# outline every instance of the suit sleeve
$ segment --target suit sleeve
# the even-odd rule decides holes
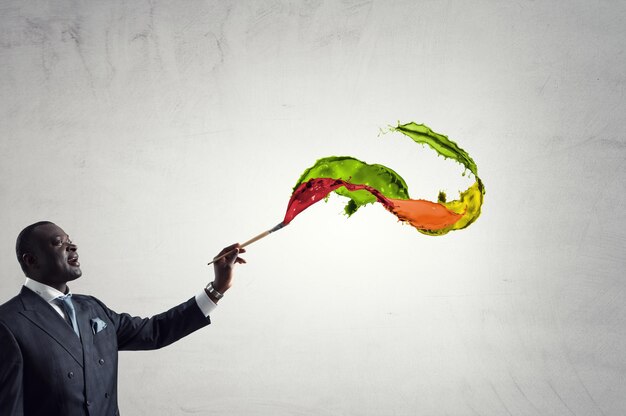
[[[134,317],[126,313],[116,313],[99,302],[102,307],[115,326],[118,340],[118,350],[149,350],[162,348],[186,336],[210,323],[210,319],[203,314],[194,297],[186,302],[167,311],[149,318]]]
[[[23,361],[21,351],[17,342],[14,336],[4,323],[0,321],[0,362],[0,415],[23,416]]]

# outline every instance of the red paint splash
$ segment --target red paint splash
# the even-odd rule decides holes
[[[292,194],[283,223],[285,225],[289,224],[294,218],[308,207],[325,198],[331,192],[343,186],[350,191],[365,190],[371,193],[386,209],[394,214],[402,221],[406,221],[416,228],[424,230],[440,230],[457,222],[463,215],[451,211],[441,204],[425,200],[404,200],[387,198],[379,191],[369,186],[361,184],[353,184],[340,179],[326,178],[315,178],[301,184]]]

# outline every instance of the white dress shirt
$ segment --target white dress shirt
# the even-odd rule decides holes
[[[55,310],[61,316],[66,320],[66,315],[60,306],[56,302],[52,302],[58,297],[66,295],[56,289],[29,278],[26,279],[24,286],[35,292]],[[217,306],[208,296],[204,289],[195,296],[196,303],[204,315],[208,317],[209,315]],[[68,286],[68,294],[71,293]]]

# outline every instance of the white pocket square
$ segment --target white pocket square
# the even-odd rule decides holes
[[[91,324],[92,331],[94,335],[105,329],[107,326],[106,322],[105,322],[99,318],[93,318],[90,320]]]

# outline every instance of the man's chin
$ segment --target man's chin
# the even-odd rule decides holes
[[[77,267],[72,270],[72,274],[71,272],[68,277],[68,281],[72,281],[77,279],[81,277],[82,275],[82,271],[80,270],[81,269]]]

